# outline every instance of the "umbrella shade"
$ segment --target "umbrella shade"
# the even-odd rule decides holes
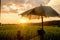
[[[48,6],[39,6],[41,7],[37,7],[29,10],[19,15],[30,15],[28,14],[33,15],[41,16],[52,17],[59,16],[59,14],[52,8]]]

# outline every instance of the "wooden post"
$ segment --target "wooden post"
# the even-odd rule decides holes
[[[40,40],[44,40],[44,34],[45,34],[43,22],[43,16],[41,16],[42,26],[42,27],[39,31],[38,29],[38,34],[40,38]]]
[[[22,40],[23,38],[21,36],[21,31],[19,29],[17,32],[17,40]]]
[[[42,30],[44,30],[44,29],[43,26],[44,28],[43,21],[43,16],[41,16],[42,26]]]

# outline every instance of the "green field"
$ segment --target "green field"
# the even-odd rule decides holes
[[[39,37],[38,36],[35,36],[35,35],[37,35],[37,30],[39,30],[41,28],[41,26],[25,26],[25,25],[19,25],[19,24],[18,25],[17,24],[16,25],[15,24],[13,25],[13,24],[9,24],[7,25],[7,24],[6,25],[2,25],[0,26],[0,40],[17,40],[16,36],[17,32],[19,30],[21,31],[21,35],[23,37],[24,40],[25,38],[32,38],[28,40],[39,40]],[[60,40],[60,27],[57,27],[57,26],[44,26],[44,30],[45,30],[45,38],[46,40]],[[35,37],[33,37],[34,35]],[[33,37],[33,38],[32,37]]]

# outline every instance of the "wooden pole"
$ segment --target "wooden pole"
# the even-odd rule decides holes
[[[43,16],[41,16],[42,26],[42,30],[44,29],[43,26],[44,28],[43,21]]]

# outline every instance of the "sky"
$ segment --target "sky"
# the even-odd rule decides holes
[[[49,3],[47,2],[51,0],[37,0],[39,1],[35,0],[1,0],[2,4],[7,4],[7,2],[13,2],[17,4],[24,3],[29,3],[34,5],[38,5],[44,2],[45,3]]]
[[[60,0],[51,0],[48,4],[48,6],[50,6],[60,14]]]
[[[46,6],[50,6],[51,7],[55,10],[60,14],[60,0],[1,0],[1,11],[0,15],[1,13],[1,18],[0,22],[6,24],[16,24],[20,23],[20,19],[22,19],[20,15],[19,17],[18,14],[23,13],[23,12],[38,6],[40,6],[40,4],[42,4]],[[45,19],[45,21],[49,19],[50,20],[60,20],[60,18],[56,17],[54,19],[50,17],[50,18]],[[37,21],[32,20],[29,22],[34,22],[32,21],[37,22],[41,21],[39,20],[35,20]]]

